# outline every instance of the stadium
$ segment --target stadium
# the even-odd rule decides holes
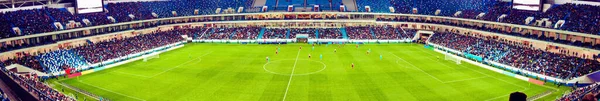
[[[396,101],[598,101],[600,94],[600,54],[600,2],[596,0],[0,0],[0,101],[257,101],[357,101],[361,100]]]

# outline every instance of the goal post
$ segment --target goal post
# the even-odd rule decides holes
[[[445,55],[445,60],[453,61],[457,64],[461,64],[461,61],[458,56],[448,53],[443,54]]]
[[[146,62],[151,59],[158,58],[159,58],[159,54],[157,53],[152,53],[150,54],[144,55],[143,61]]]

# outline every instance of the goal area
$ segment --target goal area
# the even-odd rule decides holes
[[[143,61],[146,62],[151,59],[158,58],[159,58],[159,54],[157,53],[153,53],[149,54],[143,56],[143,58],[144,56]]]
[[[461,60],[458,58],[461,58],[457,56],[449,53],[445,53],[444,56],[445,54],[445,60],[453,61],[457,64],[461,64]]]

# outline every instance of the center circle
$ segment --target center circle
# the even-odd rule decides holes
[[[267,62],[264,66],[263,64],[263,69],[267,72],[280,75],[291,75],[293,69],[294,72],[293,75],[308,75],[320,72],[326,69],[326,65],[322,62],[313,60],[303,59],[294,60],[290,59],[286,59],[284,60],[277,60],[269,62]]]

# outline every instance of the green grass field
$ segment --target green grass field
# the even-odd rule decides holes
[[[282,100],[297,101],[322,101],[326,100],[343,101],[370,100],[388,100],[453,101],[507,101],[509,92],[522,91],[531,96],[555,89],[553,85],[539,86],[463,62],[459,65],[451,61],[444,60],[443,54],[428,50],[417,44],[381,44],[361,45],[358,49],[353,45],[340,46],[334,45],[317,45],[313,51],[310,44],[294,44],[282,45],[279,54],[275,54],[278,45],[270,45],[210,44],[191,43],[182,48],[160,54],[160,58],[151,60],[146,62],[138,61],[72,79],[65,79],[57,80],[111,100],[128,101],[145,100],[149,101],[192,100],[215,101],[231,100],[236,101],[250,101],[259,100],[278,101]],[[561,88],[560,90],[539,100],[553,100],[569,88]],[[65,93],[76,93],[68,89]],[[368,49],[372,50],[371,54],[366,54]],[[324,59],[318,58],[321,53]],[[265,61],[268,55],[270,62]],[[353,62],[356,68],[350,67]],[[313,58],[307,58],[310,53]],[[61,86],[54,87],[61,90]],[[298,50],[301,45],[303,50]]]

